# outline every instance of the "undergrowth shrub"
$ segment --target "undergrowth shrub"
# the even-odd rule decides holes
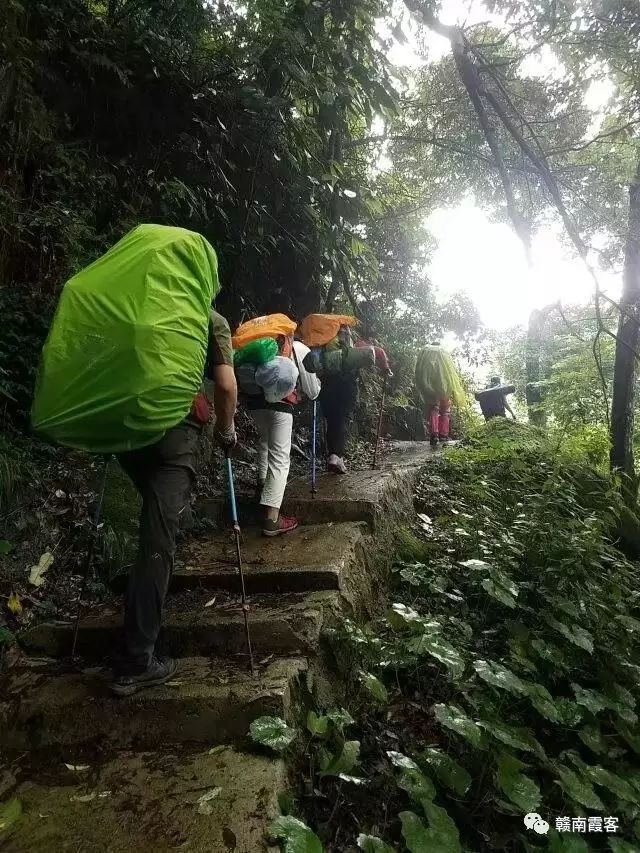
[[[572,454],[564,453],[539,430],[502,421],[475,431],[466,449],[454,450],[426,467],[416,491],[417,519],[410,532],[402,533],[393,603],[386,616],[361,629],[348,621],[340,633],[350,651],[354,672],[365,670],[382,679],[390,691],[388,716],[380,725],[379,738],[386,739],[391,725],[398,745],[387,752],[386,773],[394,773],[410,807],[386,831],[392,841],[403,837],[407,850],[531,850],[580,851],[592,849],[637,850],[640,844],[640,734],[637,711],[640,669],[640,614],[638,566],[622,556],[611,539],[621,507],[609,478]],[[524,826],[523,815],[537,811],[551,826],[542,836]],[[599,831],[586,832],[590,816]],[[571,819],[585,818],[573,833]],[[374,774],[382,768],[379,758],[371,764]]]

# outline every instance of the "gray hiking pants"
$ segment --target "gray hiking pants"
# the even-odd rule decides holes
[[[151,446],[119,455],[118,460],[142,497],[142,508],[140,517],[138,554],[129,578],[125,607],[125,637],[127,664],[134,669],[145,669],[152,655],[161,625],[163,606],[172,572],[176,548],[176,538],[182,514],[189,510],[191,494],[195,481],[195,462],[200,428],[183,422],[167,432],[159,442]]]

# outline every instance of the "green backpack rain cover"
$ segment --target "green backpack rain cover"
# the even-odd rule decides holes
[[[33,430],[49,440],[78,449],[101,453],[116,453],[153,444],[187,415],[202,381],[207,348],[209,311],[219,288],[216,253],[201,235],[179,228],[146,224],[133,229],[105,254],[68,281],[64,286],[49,334],[44,346],[31,415]]]
[[[424,404],[431,404],[441,399],[450,399],[453,404],[459,406],[465,405],[466,399],[463,387],[452,358],[449,354],[439,346],[431,345],[424,348],[418,356],[415,374],[415,382],[417,389]]]

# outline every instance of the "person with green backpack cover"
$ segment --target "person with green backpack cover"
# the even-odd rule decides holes
[[[105,455],[115,454],[142,497],[138,553],[129,580],[125,603],[124,633],[125,652],[115,671],[111,689],[120,696],[170,680],[176,670],[176,661],[154,653],[173,564],[180,517],[189,505],[195,478],[195,464],[199,435],[211,412],[203,387],[204,376],[214,381],[215,438],[227,453],[236,443],[234,420],[237,398],[229,325],[211,306],[219,290],[216,252],[201,235],[179,228],[146,224],[133,229],[99,259],[65,283],[43,353],[32,411],[32,426],[39,435],[63,445]]]

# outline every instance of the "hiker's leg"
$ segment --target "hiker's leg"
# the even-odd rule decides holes
[[[269,438],[271,426],[271,421],[269,417],[270,412],[268,410],[260,409],[252,411],[252,416],[257,428],[259,437],[258,443],[257,466],[257,498],[261,503],[262,493],[267,476],[268,467]]]
[[[269,439],[269,448],[268,471],[261,502],[265,510],[265,516],[262,529],[263,535],[270,537],[286,534],[294,531],[298,526],[298,520],[294,517],[288,517],[280,513],[280,509],[283,499],[290,467],[290,457],[293,421],[293,413],[270,411],[271,427]]]
[[[439,435],[440,409],[440,401],[434,403],[431,407],[430,412],[430,436]]]
[[[269,436],[268,469],[261,502],[263,506],[279,510],[282,503],[290,467],[290,458],[292,435],[293,415],[285,412],[272,411],[268,413],[271,419],[271,427]]]
[[[144,454],[144,465],[139,464],[141,458],[122,456],[121,462],[134,481],[141,494],[143,502],[140,520],[139,544],[137,558],[130,575],[125,606],[125,636],[127,663],[134,669],[144,669],[150,663],[161,624],[162,611],[175,556],[175,542],[181,515],[188,506],[195,479],[195,461],[199,429],[182,424],[169,431],[159,443]]]
[[[442,399],[439,404],[440,409],[438,430],[440,439],[447,439],[449,436],[450,425],[451,407],[450,399]]]
[[[320,395],[320,404],[326,424],[326,434],[327,456],[336,455],[341,457],[344,452],[344,443],[345,431],[342,414],[340,410],[339,385],[335,378],[332,377],[324,381]]]

